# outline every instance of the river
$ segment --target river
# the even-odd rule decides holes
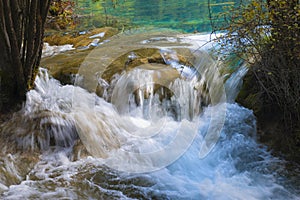
[[[89,20],[82,20],[81,27],[96,27],[109,25],[110,26],[116,26],[120,28],[128,28],[144,26],[159,28],[170,28],[186,32],[211,32],[211,22],[210,17],[215,25],[220,23],[222,20],[221,13],[228,10],[229,6],[235,6],[239,5],[239,1],[221,0],[183,0],[179,1],[175,0],[157,0],[153,1],[145,0],[122,0],[108,1],[102,0],[95,2],[91,0],[84,1],[82,0],[77,0],[77,4],[79,8],[76,12],[79,15],[90,16]]]
[[[113,37],[93,50],[82,63],[72,85],[63,85],[49,75],[46,69],[41,68],[35,82],[35,88],[27,93],[27,99],[22,110],[17,113],[7,122],[1,125],[1,133],[11,133],[7,142],[2,150],[0,184],[1,199],[197,199],[246,200],[257,199],[299,199],[299,175],[296,169],[292,172],[288,170],[289,163],[283,159],[273,156],[266,146],[257,142],[256,119],[252,111],[239,105],[234,101],[242,83],[242,79],[247,71],[247,65],[241,62],[236,66],[228,66],[209,52],[217,46],[208,34],[185,34],[158,26],[154,29],[149,27],[127,31]],[[160,59],[138,64],[131,69],[123,69],[117,73],[111,73],[110,64],[124,56],[129,66],[140,58],[144,49],[156,49]],[[27,162],[18,162],[22,157],[21,151],[33,159],[32,166],[26,168]],[[224,73],[224,69],[230,67],[236,69],[234,73]],[[207,32],[206,28],[200,30],[199,20],[196,30]],[[181,1],[195,5],[197,1]],[[9,146],[18,149],[9,153]],[[134,2],[138,3],[143,1],[126,1],[126,5]],[[169,1],[157,1],[166,5]],[[193,32],[194,27],[185,32]],[[143,20],[147,20],[145,12]]]

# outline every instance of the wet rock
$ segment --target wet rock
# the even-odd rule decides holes
[[[34,109],[41,109],[38,111],[27,111],[23,109],[13,115],[11,119],[1,124],[0,129],[0,137],[1,141],[5,144],[9,144],[9,150],[19,152],[17,151],[31,152],[29,151],[38,152],[48,151],[51,147],[70,147],[74,145],[74,143],[78,137],[74,123],[72,119],[65,114],[45,109],[42,109],[43,105],[37,105],[40,107]],[[42,102],[34,102],[38,104]]]
[[[105,32],[101,32],[99,33],[91,36],[88,38],[101,38],[105,36]]]
[[[191,80],[195,75],[198,79],[200,77],[199,72],[194,68],[192,63],[203,62],[195,59],[194,55],[186,45],[180,43],[176,40],[165,39],[164,37],[157,37],[155,32],[152,40],[145,44],[142,42],[147,38],[151,37],[151,33],[134,35],[119,34],[112,37],[109,42],[93,49],[91,48],[82,51],[78,50],[66,53],[42,60],[42,66],[49,69],[51,75],[60,81],[64,84],[73,84],[76,77],[76,85],[82,87],[90,92],[94,92],[99,96],[103,97],[107,95],[105,99],[110,101],[109,94],[114,90],[114,85],[121,74],[129,73],[135,69],[141,69],[150,71],[154,71],[153,76],[153,82],[160,82],[154,86],[154,93],[163,86],[168,89],[168,85],[178,78]],[[98,30],[89,36],[86,34],[82,36],[91,37],[89,42],[95,43],[95,46],[106,41],[102,39],[108,36],[105,32],[104,36],[100,30]],[[200,86],[194,89],[208,97],[207,88],[201,86],[206,84]],[[97,43],[92,41],[97,39]],[[204,60],[206,58],[204,54]],[[99,38],[94,37],[99,36]],[[91,43],[85,45],[90,45]]]
[[[75,161],[83,158],[85,158],[88,156],[92,156],[91,155],[87,150],[85,146],[83,144],[81,140],[77,140],[73,148],[73,152],[72,155],[73,153],[72,157],[74,157],[71,159]]]
[[[53,33],[44,39],[46,47],[44,54],[44,58],[42,58],[40,66],[48,69],[51,75],[55,78],[59,80],[63,84],[74,84],[74,78],[76,75],[81,64],[84,60],[86,56],[90,53],[93,48],[97,46],[107,42],[107,37],[108,38],[116,34],[118,30],[113,28],[107,27],[103,28],[99,28],[89,31],[80,32],[76,34],[71,34]],[[72,51],[61,53],[60,49],[65,49],[62,47],[67,47],[69,51],[72,47]]]
[[[126,53],[126,54],[122,55],[116,59],[108,66],[106,68],[103,73],[102,78],[109,82],[110,82],[114,74],[119,74],[125,70],[125,71],[129,71],[141,65],[143,65],[143,68],[151,70],[155,70],[157,68],[150,65],[144,65],[145,64],[149,64],[153,63],[162,65],[159,68],[163,66],[167,67],[169,66],[165,61],[161,54],[160,50],[156,48],[141,48]],[[185,65],[189,64],[186,58],[180,55],[178,55],[179,61],[178,59],[178,63]],[[161,77],[167,78],[168,74],[166,72],[166,75]]]
[[[74,50],[73,45],[68,44],[64,45],[56,46],[58,45],[51,46],[47,43],[45,42],[43,46],[43,50],[42,57],[47,57],[59,54],[66,51],[73,50]]]
[[[114,78],[116,74],[120,74],[124,72],[129,72],[134,69],[153,70],[153,81],[158,83],[159,81],[161,85],[157,84],[155,85],[154,92],[158,90],[162,85],[167,86],[176,79],[181,77],[179,72],[175,69],[168,65],[163,58],[159,49],[155,48],[143,48],[137,49],[126,53],[126,54],[122,55],[116,59],[108,66],[106,68],[102,74],[101,79],[110,84]],[[101,84],[98,84],[96,92],[99,96],[103,96],[104,88]],[[178,64],[179,63],[185,64],[189,62],[182,56],[179,56]]]
[[[74,82],[74,78],[76,75],[81,64],[84,60],[87,55],[91,52],[91,50],[87,50],[85,51],[75,51],[65,52],[65,53],[50,57],[46,57],[41,60],[41,62],[40,66],[49,70],[50,74],[56,79],[60,81],[63,84],[73,84]]]
[[[61,32],[53,33],[50,35],[45,37],[44,40],[45,42],[50,43],[48,44],[52,46],[55,45],[67,45],[67,44],[71,45],[75,48],[87,46],[91,43],[92,43],[94,39],[99,39],[99,43],[114,35],[118,33],[118,30],[114,28],[109,27],[105,27],[103,28],[98,28],[88,31],[84,32],[86,33],[84,34],[81,33],[83,32],[62,34]]]
[[[10,147],[10,145],[5,144],[1,144],[2,148],[2,152],[0,152],[0,194],[6,190],[11,185],[15,185],[26,179],[26,175],[32,170],[34,166],[39,160],[39,154],[36,152],[25,152],[21,153],[16,151],[16,149]]]

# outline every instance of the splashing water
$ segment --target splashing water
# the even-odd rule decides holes
[[[133,69],[114,76],[110,83],[105,82],[106,98],[99,97],[88,88],[86,90],[78,86],[67,85],[63,86],[56,80],[51,78],[43,68],[36,80],[36,88],[28,93],[25,107],[10,122],[2,127],[2,132],[11,133],[10,141],[16,141],[17,148],[34,150],[41,149],[42,155],[30,172],[26,174],[20,184],[10,185],[0,184],[2,192],[1,198],[8,199],[134,199],[297,199],[297,191],[288,185],[285,177],[281,175],[284,170],[285,162],[272,156],[264,147],[256,142],[256,122],[252,111],[242,107],[231,101],[227,102],[222,93],[222,87],[218,83],[222,82],[222,77],[214,72],[218,67],[217,63],[211,59],[203,59],[205,54],[201,53],[202,59],[197,57],[192,62],[193,66],[183,66],[192,69],[189,77],[176,71],[180,63],[172,56],[168,67],[155,64],[137,66]],[[226,92],[230,91],[233,97],[236,92],[240,76],[237,75],[226,84]],[[165,70],[179,73],[178,77],[169,82],[161,82]],[[80,76],[85,87],[92,85],[85,81],[86,76]],[[162,48],[162,54],[170,53],[176,55],[174,51],[166,51]],[[14,126],[8,124],[20,121]]]

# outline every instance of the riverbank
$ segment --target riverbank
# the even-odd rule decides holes
[[[272,151],[274,155],[283,157],[291,162],[294,162],[300,164],[300,129],[296,128],[287,133],[283,128],[283,112],[285,111],[278,107],[278,106],[275,102],[272,104],[268,103],[262,93],[256,78],[252,70],[250,70],[245,77],[243,86],[238,96],[236,101],[245,107],[253,110],[255,115],[257,118],[257,131],[259,142],[268,146],[271,152]],[[297,123],[297,121],[293,121],[291,118],[291,123]]]

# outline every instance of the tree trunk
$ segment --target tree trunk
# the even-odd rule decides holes
[[[39,65],[42,49],[42,42],[44,30],[44,26],[46,19],[50,3],[50,0],[0,0],[0,78],[0,111],[6,111],[14,107],[25,99],[26,92],[32,87],[35,72]]]

